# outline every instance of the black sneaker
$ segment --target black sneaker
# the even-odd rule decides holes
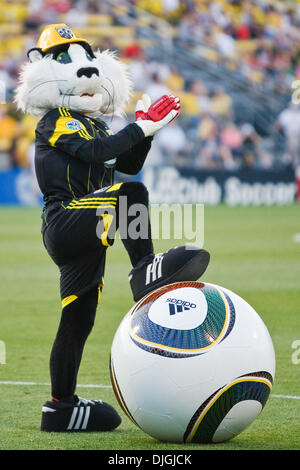
[[[121,422],[121,418],[112,406],[100,400],[88,400],[75,396],[71,401],[48,401],[43,405],[42,410],[41,431],[52,432],[72,432],[113,431]]]
[[[136,302],[150,292],[158,288],[171,283],[185,281],[196,281],[205,271],[209,263],[210,257],[209,253],[205,250],[197,248],[193,246],[182,246],[171,249],[166,253],[149,256],[143,261],[133,268],[129,275],[129,279],[134,299]]]

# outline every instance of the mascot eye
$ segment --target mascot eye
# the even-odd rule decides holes
[[[86,52],[86,56],[89,61],[92,61],[93,59],[87,51]]]
[[[56,58],[56,61],[63,64],[71,63],[72,61],[71,57],[70,56],[67,52],[60,52]]]

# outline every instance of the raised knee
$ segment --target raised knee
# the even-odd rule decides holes
[[[122,192],[121,190],[122,195],[133,196],[137,199],[148,199],[148,190],[146,186],[141,182],[131,182],[127,183],[122,184]]]

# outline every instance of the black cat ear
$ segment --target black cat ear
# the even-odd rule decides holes
[[[42,49],[38,48],[31,48],[27,53],[27,57],[28,57],[30,62],[35,62],[42,59],[43,58],[43,54]]]

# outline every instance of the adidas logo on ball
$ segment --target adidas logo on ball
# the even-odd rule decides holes
[[[165,301],[169,303],[169,311],[170,315],[174,315],[174,314],[182,312],[184,310],[189,310],[192,308],[196,308],[196,304],[195,303],[191,303],[187,301],[179,299],[172,299],[170,298]]]

